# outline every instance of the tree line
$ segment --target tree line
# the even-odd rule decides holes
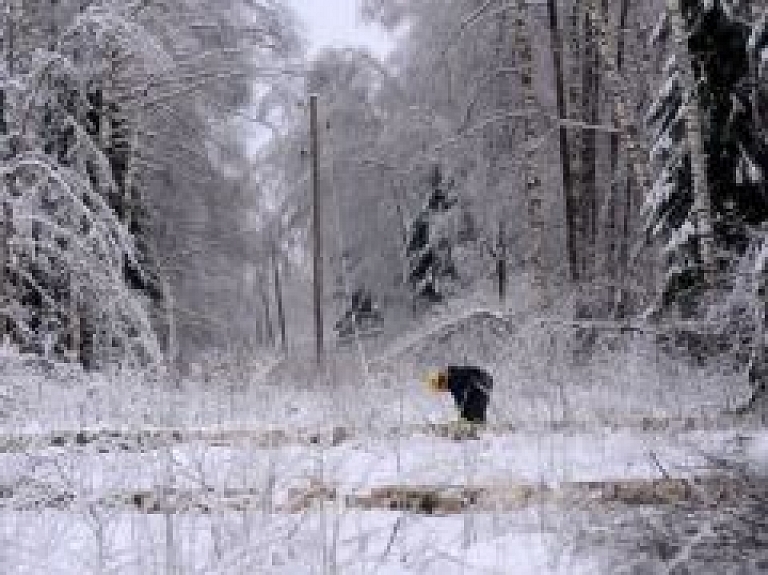
[[[724,350],[747,356],[742,363],[756,366],[763,354],[765,234],[766,204],[766,5],[754,0],[556,1],[541,2],[478,0],[403,2],[396,0],[367,0],[363,15],[393,30],[398,44],[385,62],[357,49],[326,50],[309,62],[304,91],[317,93],[324,108],[324,192],[339,205],[326,234],[344,241],[326,257],[333,271],[326,291],[337,295],[336,312],[343,319],[362,301],[374,300],[385,317],[417,317],[440,303],[491,287],[503,301],[511,277],[526,276],[545,307],[569,298],[568,310],[577,318],[623,322],[639,317],[668,325],[675,345],[704,358]],[[306,115],[296,107],[286,130],[269,145],[262,158],[288,215],[308,210],[299,191],[306,181],[307,163],[296,153],[306,140]],[[344,278],[352,287],[338,290]]]
[[[244,341],[261,335],[243,318],[253,298],[242,298],[243,285],[259,261],[250,244],[251,168],[243,136],[245,114],[250,127],[270,125],[271,106],[251,111],[255,101],[265,101],[296,73],[301,46],[294,17],[277,3],[233,0],[208,5],[184,0],[148,0],[121,2],[106,0],[4,0],[0,8],[2,59],[0,66],[0,153],[2,157],[2,209],[0,215],[0,337],[22,351],[97,367],[116,362],[145,366],[184,349],[201,349],[225,338]]]
[[[365,0],[361,15],[391,30],[397,45],[384,60],[362,49],[329,49],[308,57],[294,15],[278,2],[233,0],[206,6],[187,0],[46,0],[3,0],[0,101],[0,151],[3,165],[0,241],[0,330],[4,339],[24,350],[98,366],[114,361],[142,362],[208,348],[289,346],[310,336],[312,239],[307,95],[317,95],[320,108],[319,158],[327,306],[339,336],[357,333],[361,321],[389,329],[480,290],[508,299],[510,279],[526,278],[542,309],[564,300],[575,319],[623,321],[638,317],[676,326],[672,339],[702,357],[735,345],[758,383],[764,365],[761,334],[765,323],[766,115],[766,7],[757,0],[587,0],[451,0]]]

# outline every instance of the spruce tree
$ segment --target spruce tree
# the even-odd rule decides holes
[[[459,278],[452,252],[452,239],[445,232],[445,218],[451,214],[458,201],[452,183],[444,179],[441,168],[435,165],[429,179],[429,187],[423,208],[414,219],[409,229],[406,253],[408,261],[408,281],[417,299],[433,303],[443,301],[450,290],[450,285]]]
[[[750,55],[750,24],[736,18],[729,1],[682,0],[680,5],[686,36],[683,48],[690,63],[692,78],[687,78],[680,53],[670,56],[664,71],[666,79],[648,115],[654,141],[652,156],[658,172],[658,178],[646,206],[646,229],[650,235],[662,238],[666,243],[668,269],[660,309],[675,307],[686,317],[695,314],[705,290],[712,287],[726,288],[730,263],[745,252],[748,242],[748,228],[768,219],[768,204],[765,197],[765,176],[768,172],[768,143],[753,121],[756,110],[753,95],[756,78]],[[695,207],[691,135],[685,121],[693,106],[700,122],[708,209],[713,213],[705,215],[712,223],[712,238],[703,238]],[[712,241],[715,261],[707,262],[702,253],[705,241]]]
[[[383,321],[383,317],[375,301],[372,293],[367,288],[358,288],[344,298],[345,308],[343,313],[333,327],[341,341],[347,341],[356,336],[369,336],[380,332]]]

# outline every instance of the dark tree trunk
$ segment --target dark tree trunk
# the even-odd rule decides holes
[[[621,319],[627,314],[628,289],[630,232],[630,214],[632,207],[632,191],[631,178],[628,173],[624,188],[625,194],[623,210],[616,210],[616,214],[622,213],[621,237],[616,234],[618,260],[615,267],[618,275],[618,303],[616,307],[616,316]],[[620,136],[618,132],[611,133],[610,140],[611,168],[611,191],[612,199],[619,200],[619,189],[624,182],[618,182],[619,170]],[[616,46],[616,72],[620,75],[623,71],[624,49],[624,30],[626,26],[629,4],[629,0],[621,0],[619,27],[617,31]],[[614,127],[619,128],[620,124],[614,110]],[[604,0],[604,10],[609,9],[609,0]]]
[[[11,275],[10,264],[10,242],[12,219],[13,214],[11,206],[8,202],[4,201],[0,207],[0,304],[4,307],[8,304],[11,294],[11,285],[10,279]],[[3,313],[0,317],[0,343],[7,332],[10,333],[10,318]]]
[[[573,187],[568,134],[565,126],[561,125],[559,129],[559,145],[563,183],[563,193],[565,202],[566,232],[566,247],[570,269],[570,275],[573,280],[578,266],[578,259],[572,235],[574,224],[573,216],[577,208],[573,198]],[[566,119],[566,105],[563,72],[562,36],[558,20],[557,0],[547,0],[547,5],[549,20],[557,106],[557,115],[559,119]]]
[[[583,279],[591,279],[594,271],[595,257],[597,253],[598,217],[597,213],[598,205],[597,173],[598,169],[597,142],[596,132],[592,129],[585,129],[582,134],[582,171],[580,178],[582,205],[583,236],[579,242],[586,253],[581,255],[582,267],[580,273]],[[584,51],[585,65],[583,69],[583,98],[582,103],[584,116],[583,120],[588,124],[597,125],[599,121],[600,77],[600,55],[597,46],[597,30],[591,16],[588,12],[584,14]]]
[[[279,266],[279,257],[276,244],[273,244],[272,249],[272,259],[274,283],[275,296],[278,318],[278,323],[280,334],[281,347],[285,350],[286,344],[286,327],[283,302],[280,271]]]
[[[497,268],[498,292],[500,303],[504,303],[506,299],[507,283],[508,279],[507,266],[506,237],[504,223],[500,221],[499,229],[499,233],[496,252]]]
[[[765,334],[768,323],[768,302],[766,302],[766,285],[761,285],[757,292],[758,304],[755,320],[755,333],[748,372],[748,376],[752,394],[746,405],[742,408],[742,412],[755,411],[766,406],[768,371],[768,357],[766,353]]]
[[[269,346],[275,346],[275,339],[271,316],[270,304],[267,290],[260,286],[259,289],[261,294],[264,311],[264,323],[266,334],[267,342]]]

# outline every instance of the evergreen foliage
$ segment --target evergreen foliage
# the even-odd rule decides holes
[[[658,169],[658,178],[647,202],[645,226],[648,233],[665,241],[669,269],[663,293],[662,308],[676,305],[685,316],[694,313],[699,299],[707,284],[701,258],[701,239],[693,210],[692,162],[685,125],[684,106],[696,106],[702,122],[706,177],[711,201],[715,253],[714,286],[724,287],[731,262],[743,254],[748,246],[749,228],[768,219],[768,199],[766,195],[766,175],[768,171],[768,141],[754,121],[761,103],[757,97],[754,59],[755,47],[750,45],[750,25],[736,18],[728,2],[689,0],[681,4],[687,36],[686,46],[692,62],[695,86],[685,85],[679,57],[671,55],[664,69],[666,81],[657,95],[648,115],[653,141],[652,158]]]
[[[379,308],[376,304],[370,291],[364,288],[359,288],[353,292],[346,302],[346,307],[342,316],[335,324],[334,328],[340,340],[344,341],[357,336],[367,336],[377,333],[382,327],[383,318]]]
[[[136,151],[124,148],[119,154],[114,147],[119,138],[109,139],[111,144],[102,143],[104,110],[99,108],[100,92],[87,89],[87,72],[61,54],[42,54],[43,63],[7,83],[4,92],[12,94],[10,110],[15,123],[8,128],[11,145],[5,149],[3,200],[6,206],[3,223],[7,234],[7,274],[4,289],[10,297],[3,330],[21,350],[46,356],[70,357],[92,368],[113,360],[143,363],[161,358],[147,295],[160,293],[149,290],[148,254],[139,253],[136,228],[126,221],[119,207],[129,195],[125,187],[128,156]]]
[[[450,215],[457,204],[453,183],[445,180],[440,167],[435,165],[430,176],[426,202],[421,210],[412,221],[409,231],[406,253],[408,260],[408,280],[415,296],[420,299],[433,303],[442,301],[450,291],[451,283],[459,279],[452,253],[453,243],[446,226],[446,216]]]

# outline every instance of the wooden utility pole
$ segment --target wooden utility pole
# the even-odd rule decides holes
[[[316,349],[316,360],[319,366],[324,360],[323,327],[323,313],[322,306],[323,284],[321,210],[321,202],[319,180],[318,114],[316,95],[310,95],[310,128],[312,175],[313,231],[313,280],[315,323]]]

